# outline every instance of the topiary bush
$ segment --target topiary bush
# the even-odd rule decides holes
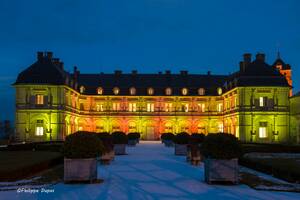
[[[103,144],[99,138],[94,134],[89,132],[83,131],[79,131],[66,137],[63,148],[63,153],[66,158],[76,159],[87,158],[95,158],[102,155],[104,151],[104,147]]]
[[[128,140],[138,140],[140,137],[140,133],[136,132],[130,132],[132,133],[128,133],[128,134],[127,137],[128,135]]]
[[[128,142],[128,138],[127,136],[124,132],[118,131],[114,132],[112,134],[113,143],[116,144],[127,144]]]
[[[240,155],[242,151],[241,146],[238,140],[234,135],[225,133],[209,133],[205,138],[202,144],[201,149],[202,154],[207,158],[218,159],[229,159],[238,158]]]
[[[101,140],[103,144],[105,149],[105,153],[107,153],[113,150],[113,140],[112,135],[107,132],[102,132],[94,134]]]
[[[182,133],[178,133],[175,137],[175,138],[174,142],[177,144],[188,144],[189,142],[190,136],[189,134],[185,132],[180,132]]]
[[[175,135],[172,133],[162,133],[161,136],[161,140],[167,140],[174,141]]]
[[[199,133],[193,133],[190,137],[189,143],[192,144],[202,144],[205,138],[205,135],[203,133],[197,134]]]

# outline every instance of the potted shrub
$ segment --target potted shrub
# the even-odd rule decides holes
[[[161,136],[161,140],[163,144],[164,142],[165,146],[169,147],[174,145],[174,137],[175,137],[173,133],[163,133]]]
[[[238,182],[238,158],[241,152],[241,147],[238,140],[235,136],[231,134],[221,133],[215,134],[208,134],[205,138],[201,146],[201,151],[205,158],[204,165],[205,163],[205,182],[210,183],[216,181],[224,181],[231,182],[237,184]]]
[[[128,143],[128,139],[127,135],[124,132],[118,131],[114,132],[113,131],[112,135],[114,146],[114,150],[116,155],[125,155],[126,153],[126,144]]]
[[[187,147],[187,161],[194,165],[198,165],[202,159],[201,153],[200,151],[200,147],[203,141],[204,141],[205,135],[201,133],[202,134],[194,133],[190,136],[189,141],[189,143]]]
[[[127,137],[128,135],[128,145],[133,146],[134,146],[139,142],[140,134],[137,132],[131,132],[133,133],[128,133]]]
[[[100,139],[93,134],[86,132],[81,131],[70,135],[66,137],[63,148],[64,158],[64,182],[77,181],[88,181],[92,182],[97,180],[97,162],[96,157],[102,155],[104,148],[102,143]]]
[[[96,133],[97,136],[102,142],[104,146],[104,151],[101,157],[100,158],[101,163],[104,164],[108,164],[113,160],[114,160],[115,153],[114,150],[114,146],[113,142],[112,135],[111,135],[107,132]]]
[[[184,155],[184,157],[187,153],[187,145],[189,141],[190,136],[189,134],[185,132],[182,132],[178,134],[175,137],[175,155]]]

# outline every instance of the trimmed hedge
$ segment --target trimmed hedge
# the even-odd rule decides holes
[[[174,142],[177,144],[188,144],[190,139],[190,135],[189,134],[185,132],[180,132],[182,133],[178,133],[175,137]]]
[[[112,135],[107,132],[102,132],[94,134],[102,141],[104,148],[104,152],[107,153],[113,150],[113,140]]]
[[[205,138],[205,135],[201,133],[199,134],[197,133],[193,133],[190,137],[189,144],[202,144]]]
[[[112,133],[113,143],[116,144],[126,144],[128,143],[128,139],[127,135],[123,132],[119,131],[114,132]]]
[[[169,140],[174,141],[175,135],[172,133],[162,133],[161,136],[161,140]]]
[[[238,158],[241,154],[242,149],[238,140],[234,135],[225,133],[209,133],[205,138],[201,146],[201,151],[203,155],[207,158],[218,159],[229,159]]]
[[[102,155],[105,150],[102,141],[93,133],[84,131],[80,131],[66,137],[66,139],[64,143],[63,152],[64,156],[67,158],[79,159],[82,158],[95,158]]]
[[[127,137],[128,135],[128,140],[136,140],[140,139],[140,133],[136,132],[130,132],[132,133],[128,133],[128,134]]]

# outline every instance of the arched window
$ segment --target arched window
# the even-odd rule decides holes
[[[113,93],[116,95],[118,95],[120,91],[121,90],[117,87],[114,87],[113,89]]]
[[[102,87],[98,87],[97,90],[97,94],[102,95],[103,93],[103,88]]]
[[[205,89],[203,88],[199,88],[198,90],[198,94],[202,96],[203,95],[205,95]]]
[[[222,95],[222,88],[220,87],[216,89],[218,90],[217,91],[218,95]]]
[[[80,93],[84,93],[85,89],[84,85],[83,87],[82,85],[80,88]]]
[[[188,93],[188,89],[187,88],[183,88],[182,91],[182,95],[187,95]]]
[[[150,87],[149,89],[148,87],[148,95],[153,95],[154,93],[154,89]]]
[[[129,89],[130,96],[131,95],[136,95],[136,88],[132,87]]]
[[[168,95],[171,95],[172,93],[172,89],[170,88],[166,88],[165,92],[167,96]]]

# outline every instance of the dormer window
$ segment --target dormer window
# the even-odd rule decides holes
[[[130,95],[136,95],[136,89],[133,87],[132,86],[129,90]]]
[[[218,87],[220,88],[217,88],[217,91],[218,95],[222,95],[222,88]]]
[[[171,95],[172,93],[172,89],[170,88],[166,88],[165,92],[167,96],[168,95]]]
[[[188,89],[187,88],[183,88],[182,91],[182,95],[187,95],[188,93]]]
[[[198,94],[201,96],[205,95],[205,89],[203,88],[199,88],[198,90]]]
[[[148,88],[148,92],[147,90],[148,94],[149,95],[153,95],[154,93],[154,89],[152,88]]]
[[[102,87],[98,87],[97,90],[97,94],[102,95],[103,93],[103,88]]]
[[[84,85],[83,87],[82,85],[80,88],[80,93],[84,93],[85,89]]]
[[[120,91],[121,90],[117,87],[114,87],[113,89],[113,93],[116,95],[118,95]]]

